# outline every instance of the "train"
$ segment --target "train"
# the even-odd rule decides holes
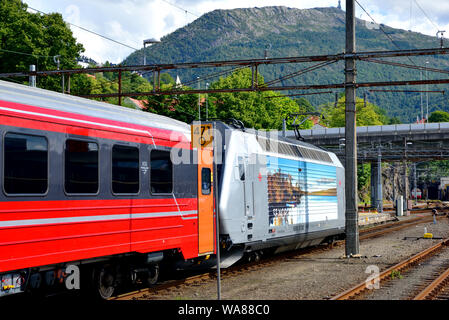
[[[415,199],[421,199],[422,197],[422,193],[421,189],[417,188],[413,188],[415,189],[412,189],[411,194],[411,198],[413,199],[417,198]]]
[[[239,120],[207,121],[189,124],[159,115],[0,80],[0,155],[1,159],[0,182],[2,189],[0,193],[0,297],[29,291],[35,292],[63,283],[71,274],[68,270],[78,270],[82,288],[86,287],[97,296],[104,299],[111,298],[123,283],[155,285],[162,267],[207,265],[218,258],[223,268],[245,258],[257,259],[261,254],[310,246],[344,237],[344,168],[335,154],[302,141],[287,139],[272,133],[245,128]]]

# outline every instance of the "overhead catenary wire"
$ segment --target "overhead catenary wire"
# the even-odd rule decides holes
[[[28,53],[22,52],[11,50],[4,49],[0,48],[0,51],[17,54],[30,56],[37,57],[49,58],[53,58],[55,56],[39,55],[41,54]]]
[[[367,15],[375,24],[379,26],[379,28],[383,33],[398,50],[402,50],[401,49],[389,34],[385,31],[381,25],[376,22],[376,21],[361,4],[356,0],[354,0],[357,4]],[[408,59],[411,63],[416,65],[416,63],[409,57],[407,57]]]
[[[363,58],[359,60],[375,63],[383,64],[401,67],[406,68],[415,69],[423,71],[427,71],[439,73],[449,74],[449,70],[435,68],[423,67],[424,66],[411,65],[395,62],[383,60],[368,58]]]
[[[264,86],[269,86],[274,84],[297,76],[317,69],[322,68],[326,66],[334,63],[338,61],[339,60],[330,60],[332,61],[327,61],[319,63],[303,69],[297,71],[284,76],[265,83]]]
[[[180,6],[166,0],[160,0],[180,10],[184,11],[184,12],[192,15],[198,18],[202,17],[198,14],[192,12]],[[219,27],[219,28],[223,28],[223,25],[221,25],[209,20],[207,22],[215,25]]]
[[[138,49],[129,45],[113,39],[111,38],[98,33],[90,30],[78,25],[72,24],[74,23],[66,22],[70,25],[80,29],[84,31],[88,32],[105,39],[109,41],[111,41],[115,43],[126,47],[137,51]],[[32,10],[40,13],[46,15],[48,15],[49,14],[42,11],[29,6],[27,7]]]
[[[414,1],[418,8],[422,11],[424,15],[433,26],[438,30],[440,30],[438,26],[437,26],[423,9],[420,5],[417,0],[414,0]]]

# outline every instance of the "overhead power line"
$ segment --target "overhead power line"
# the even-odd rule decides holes
[[[136,48],[121,42],[93,31],[89,30],[85,28],[74,24],[69,22],[66,22],[70,25],[78,28],[84,31],[88,32],[105,39],[134,50],[140,50]],[[48,13],[46,13],[40,10],[28,6],[28,8],[35,11],[45,15],[48,15]]]
[[[161,0],[164,2],[168,4],[185,12],[186,13],[188,13],[196,17],[201,17],[198,14],[191,12],[181,7],[180,6],[165,0]]]
[[[17,51],[4,49],[0,48],[0,52],[1,51],[9,53],[13,53],[16,54],[25,55],[37,57],[52,58],[53,58],[53,56],[49,56],[36,54],[30,53],[21,52]]]
[[[379,28],[383,33],[398,50],[402,50],[401,49],[396,43],[390,35],[384,30],[382,26],[375,21],[375,20],[361,4],[356,0],[355,1],[357,4],[367,15],[375,24],[379,26]],[[413,60],[409,57],[407,57],[409,61],[416,65]]]
[[[192,15],[198,18],[202,17],[201,16],[197,14],[187,10],[180,6],[165,0],[160,0],[176,8]],[[221,28],[224,26],[209,20],[207,20],[207,22],[215,25]]]
[[[440,30],[438,26],[434,23],[420,5],[417,1],[418,0],[414,0],[414,1],[418,7],[423,13],[425,16],[434,27],[438,30]]]

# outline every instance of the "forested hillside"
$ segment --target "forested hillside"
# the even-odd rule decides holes
[[[345,12],[336,8],[297,9],[284,7],[266,7],[260,8],[217,10],[207,13],[188,25],[162,38],[160,43],[146,48],[147,63],[168,63],[263,58],[266,52],[269,57],[277,57],[334,54],[343,52],[345,40]],[[438,47],[439,43],[436,38],[409,31],[396,29],[381,25],[383,29],[394,42],[390,41],[379,27],[366,21],[357,19],[357,51],[389,50]],[[367,96],[369,101],[383,108],[389,117],[399,117],[403,122],[415,121],[420,109],[420,94],[415,93],[369,92]],[[420,71],[358,61],[357,66],[357,82],[413,79],[418,80],[426,75],[424,71],[421,76]],[[343,62],[338,62],[325,68],[283,81],[282,85],[340,83],[344,81]],[[311,65],[312,64],[281,64],[283,65],[261,66],[259,70],[267,82]],[[449,59],[445,56],[398,58],[390,60],[408,64],[425,65],[436,68],[449,69]],[[429,113],[438,109],[449,111],[449,103],[443,94],[429,93]],[[178,72],[183,83],[217,71],[210,69],[192,69]],[[333,101],[335,94],[325,94],[306,97],[316,106]],[[129,65],[143,63],[143,49],[132,53],[123,63]],[[445,78],[443,74],[428,72],[428,78]],[[429,86],[428,90],[443,90],[448,86]],[[389,87],[384,89],[420,89],[416,86],[395,88]],[[358,97],[363,97],[363,89],[358,91]],[[423,105],[426,106],[426,98],[423,94]],[[172,73],[173,78],[178,74]],[[289,94],[301,93],[296,91]]]

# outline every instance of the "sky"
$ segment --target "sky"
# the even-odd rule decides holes
[[[142,49],[144,39],[154,38],[158,39],[182,27],[208,12],[217,9],[227,9],[272,6],[283,6],[302,9],[308,8],[337,6],[339,0],[207,0],[22,0],[30,7],[47,13],[54,12],[61,13],[65,21],[71,23],[71,28],[78,42],[82,43],[85,49],[84,55],[89,57],[100,63],[107,61],[118,64],[136,49]],[[377,23],[382,23],[392,27],[419,32],[435,37],[438,30],[447,30],[445,36],[449,38],[449,0],[357,0]],[[356,17],[366,20],[371,21],[370,17],[356,4]],[[119,44],[88,32],[75,26],[90,30],[121,43]],[[345,0],[341,0],[342,9],[345,10]]]

